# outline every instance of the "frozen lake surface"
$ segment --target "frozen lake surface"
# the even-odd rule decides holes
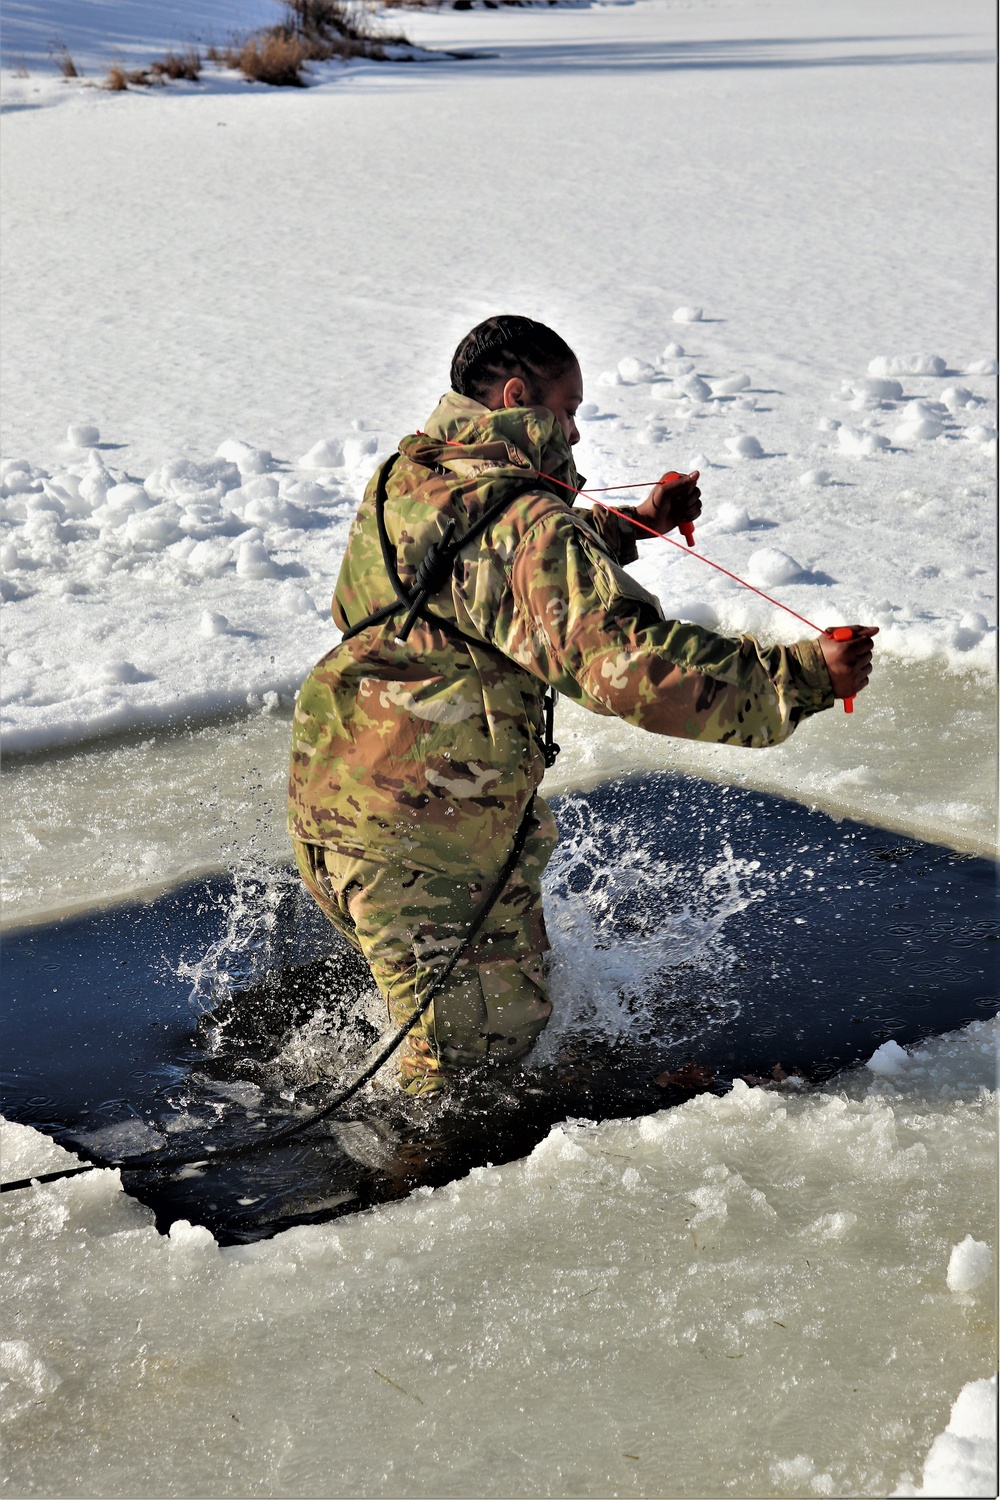
[[[6,788],[5,919],[16,926],[227,868],[268,881],[285,860],[280,809],[290,694],[335,637],[326,609],[352,510],[376,459],[427,417],[458,338],[482,316],[509,309],[544,318],[578,347],[588,390],[579,465],[594,484],[636,482],[691,465],[704,471],[699,548],[824,626],[863,617],[881,625],[877,677],[852,718],[825,714],[779,752],[744,756],[647,738],[568,712],[554,792],[570,793],[624,773],[680,771],[767,790],[964,852],[987,853],[995,831],[993,505],[995,459],[993,13],[981,0],[808,4],[779,0],[641,0],[635,5],[404,15],[413,41],[492,53],[474,62],[318,69],[310,90],[278,92],[207,72],[202,83],[114,96],[88,86],[117,50],[138,62],[261,12],[214,0],[181,7],[14,1],[4,7],[2,532]],[[886,1053],[811,1090],[742,1085],[639,1118],[559,1125],[528,1156],[362,1214],[220,1249],[204,1227],[159,1233],[110,1171],[5,1197],[5,1301],[14,1312],[0,1352],[11,1483],[21,1494],[989,1494],[995,1358],[995,1040],[989,1021]],[[635,571],[674,615],[789,640],[799,629],[693,559],[649,542]],[[3,1127],[5,1178],[44,1168],[64,1154],[28,1125]],[[90,77],[67,85],[40,63],[39,25],[56,20]],[[640,949],[582,948],[605,1006]],[[715,904],[718,946],[734,953],[759,909]],[[817,871],[799,917],[823,911]]]

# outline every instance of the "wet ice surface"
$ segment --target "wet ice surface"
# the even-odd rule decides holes
[[[146,891],[230,865],[278,864],[286,859],[285,806],[290,717],[287,711],[258,711],[196,729],[127,737],[42,758],[8,759],[1,776],[7,817],[23,834],[5,846],[0,879],[5,924],[14,925]],[[583,789],[628,772],[680,769],[700,777],[764,789],[820,808],[974,853],[992,854],[996,827],[996,720],[991,696],[970,690],[967,680],[928,667],[883,664],[851,718],[836,711],[804,724],[788,744],[764,754],[650,736],[612,719],[601,719],[560,701],[555,730],[564,750],[542,788],[547,796]]]
[[[294,1228],[265,1243],[219,1250],[208,1232],[177,1223],[164,1239],[110,1171],[38,1189],[20,1200],[5,1234],[5,1262],[16,1293],[8,1299],[5,1394],[11,1485],[23,1492],[58,1494],[705,1494],[759,1494],[910,1493],[961,1388],[992,1369],[992,1282],[958,1293],[946,1284],[953,1247],[967,1236],[993,1244],[995,1023],[978,1024],[911,1049],[899,1076],[884,1081],[862,1068],[807,1094],[737,1085],[724,1099],[708,1095],[643,1119],[558,1125],[527,1158],[337,1223]],[[27,1127],[4,1126],[5,1172],[39,1171],[64,1155]],[[954,1452],[940,1494],[991,1492],[957,1488]],[[988,1472],[988,1444],[979,1443],[980,1477]]]

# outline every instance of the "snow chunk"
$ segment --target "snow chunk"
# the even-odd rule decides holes
[[[655,379],[657,372],[651,364],[629,355],[618,362],[617,370],[624,382],[629,384],[648,383]]]
[[[260,579],[280,577],[280,568],[274,561],[261,541],[247,539],[240,544],[236,565],[236,571],[239,576],[251,579]]]
[[[149,509],[154,503],[144,486],[128,482],[112,484],[104,496],[104,508],[110,517],[117,516],[123,519],[132,513],[140,512]]]
[[[208,638],[229,633],[230,625],[226,615],[205,609],[201,614],[198,627],[201,635]]]
[[[713,518],[713,529],[724,530],[730,532],[742,532],[751,529],[752,524],[748,512],[745,507],[735,503],[729,502],[720,505],[717,509]]]
[[[924,441],[938,437],[943,432],[943,424],[941,418],[946,410],[941,403],[915,400],[908,403],[901,414],[903,419],[902,424],[894,431],[893,442]]]
[[[667,361],[683,358],[685,353],[683,346],[676,342],[670,342],[666,346],[661,355],[661,361]]]
[[[343,444],[344,460],[345,465],[351,467],[366,467],[371,457],[377,453],[378,447],[378,440],[376,435],[370,435],[349,437]]]
[[[598,384],[606,386],[619,386],[623,384],[622,378],[617,368],[613,370],[601,372],[598,378]]]
[[[791,582],[801,577],[804,570],[796,560],[786,553],[776,548],[767,547],[757,550],[750,555],[748,562],[749,579],[754,583],[766,587],[779,585]]]
[[[305,589],[298,585],[287,584],[282,595],[282,602],[288,614],[295,616],[303,616],[315,613],[317,608],[314,599]]]
[[[179,540],[182,533],[172,514],[163,512],[159,507],[153,510],[130,515],[125,523],[125,536],[139,551],[159,551]]]
[[[240,471],[234,463],[218,459],[200,463],[184,458],[175,458],[166,462],[150,474],[144,482],[147,493],[157,499],[194,498],[219,498],[227,491],[240,485]]]
[[[967,388],[958,386],[949,386],[940,394],[940,402],[953,413],[966,407],[971,403],[975,403],[975,398],[972,392]]]
[[[695,306],[683,306],[676,309],[673,314],[673,321],[679,323],[693,323],[702,321],[703,317],[703,308]]]
[[[848,395],[870,397],[878,401],[884,400],[897,401],[902,399],[903,391],[901,383],[895,379],[870,377],[857,379],[845,383],[845,390]]]
[[[979,425],[968,426],[963,432],[963,437],[968,441],[979,444],[994,442],[998,436],[998,429],[991,425]]]
[[[692,372],[685,375],[673,381],[671,389],[672,394],[685,397],[694,402],[701,403],[709,400],[712,394],[710,386],[703,378]]]
[[[342,467],[344,463],[344,451],[342,443],[336,437],[317,442],[303,457],[298,460],[298,467],[319,469]]]
[[[898,1075],[906,1066],[909,1060],[907,1052],[894,1040],[889,1040],[882,1044],[867,1062],[866,1067],[874,1074],[884,1076],[891,1076]]]
[[[591,402],[584,402],[578,409],[576,413],[577,419],[585,421],[592,420],[598,416],[600,409],[597,403]]]
[[[840,426],[837,430],[839,443],[844,452],[853,456],[866,456],[888,449],[890,445],[888,438],[871,431]]]
[[[216,451],[215,457],[235,464],[242,475],[265,473],[273,464],[272,454],[266,449],[258,449],[243,441],[235,439],[228,439],[221,443]]]
[[[102,664],[96,668],[84,667],[84,675],[94,686],[111,686],[132,684],[151,680],[148,675],[142,672],[129,660],[112,660]]]
[[[80,448],[90,448],[100,442],[100,432],[97,427],[89,424],[70,424],[67,430],[67,441],[70,445]]]
[[[924,1462],[922,1488],[915,1490],[909,1485],[900,1486],[894,1494],[933,1497],[995,1496],[997,1492],[997,1443],[996,1438],[997,1376],[968,1383],[955,1400],[946,1431],[936,1437]]]
[[[961,373],[969,375],[995,376],[998,372],[998,365],[996,360],[987,358],[972,362],[965,365]]]
[[[915,353],[897,356],[881,355],[871,360],[868,366],[868,375],[876,377],[916,376],[929,376],[938,377],[944,375],[947,367],[945,361],[937,355],[925,353]]]
[[[745,374],[736,374],[732,376],[710,382],[713,396],[733,395],[748,388],[750,384],[750,378]]]
[[[763,456],[764,450],[756,437],[748,434],[742,434],[725,440],[725,445],[729,451],[737,457],[755,459]]]
[[[831,481],[831,475],[823,468],[808,470],[799,477],[799,485],[804,488],[816,488],[828,486]]]
[[[187,555],[185,560],[187,568],[203,577],[218,577],[233,563],[232,549],[225,543],[211,539],[204,539],[196,542]]]
[[[179,1219],[172,1224],[169,1231],[169,1239],[171,1252],[198,1257],[219,1249],[210,1229],[201,1225],[195,1225],[184,1219]]]
[[[949,1260],[946,1276],[947,1287],[954,1292],[966,1292],[975,1288],[989,1275],[992,1257],[990,1248],[986,1243],[975,1240],[971,1235],[966,1235],[964,1239],[953,1247]]]

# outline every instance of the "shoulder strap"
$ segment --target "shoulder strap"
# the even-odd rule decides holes
[[[450,576],[456,559],[465,546],[479,537],[506,510],[520,494],[537,487],[538,476],[485,509],[460,537],[455,538],[456,522],[450,519],[441,538],[432,543],[417,569],[412,590],[408,592],[399,575],[396,552],[388,533],[385,517],[388,478],[400,455],[397,451],[380,467],[376,488],[375,505],[376,519],[384,566],[396,598],[394,602],[373,613],[343,634],[342,639],[348,640],[366,629],[384,622],[402,610],[407,612],[395,638],[398,644],[404,644],[419,617],[452,634],[467,638],[452,622],[430,611],[427,601],[431,595],[438,592]]]

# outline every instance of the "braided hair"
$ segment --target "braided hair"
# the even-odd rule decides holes
[[[566,342],[549,327],[526,317],[504,315],[487,319],[474,327],[457,346],[451,365],[451,385],[456,392],[487,405],[498,381],[520,378],[524,381],[532,398],[531,404],[541,404],[545,389],[568,369],[576,357]]]

